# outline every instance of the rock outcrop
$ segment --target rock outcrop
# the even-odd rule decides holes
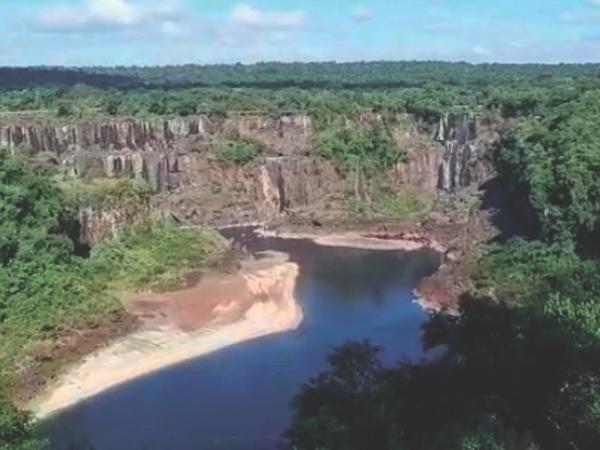
[[[441,118],[438,129],[436,139],[443,147],[439,164],[438,183],[438,188],[445,191],[453,191],[470,185],[475,176],[474,166],[478,163],[477,159],[478,145],[476,141],[477,135],[477,126],[475,120],[467,114],[451,115]]]
[[[194,137],[198,140],[209,139],[216,136],[234,137],[250,137],[258,139],[270,147],[275,147],[288,154],[295,154],[310,150],[313,126],[310,117],[305,115],[295,115],[276,118],[266,116],[243,116],[225,119],[203,116],[169,119],[138,120],[128,119],[115,120],[105,123],[77,123],[65,125],[49,123],[16,123],[4,125],[0,124],[0,145],[11,148],[24,147],[31,153],[51,152],[60,155],[70,152],[85,150],[95,152],[117,152],[127,150],[153,152],[164,152],[176,150],[190,150],[189,146],[194,144]]]
[[[129,207],[125,206],[108,208],[95,208],[89,207],[81,209],[78,214],[80,237],[81,242],[85,244],[95,244],[106,240],[115,236],[122,227],[133,223],[140,219],[149,217],[151,213],[151,208],[146,205],[137,205],[134,207]]]
[[[176,187],[179,170],[178,155],[202,149],[215,139],[253,138],[263,143],[277,154],[284,155],[308,154],[311,148],[313,128],[311,118],[302,114],[277,118],[265,116],[244,116],[226,119],[213,118],[204,116],[170,119],[140,120],[116,120],[101,124],[90,124],[80,123],[65,125],[46,123],[16,123],[9,125],[0,125],[0,145],[13,149],[21,149],[29,154],[51,153],[61,158],[66,174],[83,177],[89,174],[111,178],[123,176],[144,177],[158,193]]]
[[[327,212],[336,197],[343,193],[346,185],[344,180],[337,172],[331,163],[315,158],[299,156],[265,157],[254,164],[240,167],[192,154],[181,157],[181,163],[186,167],[185,175],[180,178],[180,185],[170,196],[170,207],[176,215],[191,221],[219,224],[227,224],[235,222],[272,221],[284,215],[300,215],[308,210]]]
[[[168,119],[135,120],[131,119],[114,120],[103,123],[80,123],[64,124],[14,121],[10,124],[0,124],[0,145],[32,155],[56,155],[45,161],[57,161],[65,175],[82,178],[144,178],[161,199],[158,208],[166,209],[187,220],[214,224],[229,223],[234,217],[238,222],[253,221],[273,221],[283,216],[306,215],[319,211],[319,220],[329,213],[333,215],[353,186],[330,163],[319,158],[314,148],[316,131],[311,117],[304,115],[291,115],[278,118],[248,115],[228,118],[202,116]],[[408,156],[385,176],[398,190],[407,185],[433,193],[439,190],[451,192],[482,181],[486,174],[481,162],[482,146],[478,138],[478,124],[474,117],[467,115],[449,115],[441,119],[435,131],[408,115],[386,116],[370,113],[355,118],[355,126],[368,127],[380,123],[386,124],[396,142]],[[262,143],[266,149],[265,156],[245,166],[228,165],[215,159],[210,150],[222,139],[249,138]],[[84,211],[81,219],[89,229],[89,241],[114,229],[123,214],[113,211]]]

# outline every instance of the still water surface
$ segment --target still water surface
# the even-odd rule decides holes
[[[290,401],[300,385],[323,370],[325,358],[331,349],[347,341],[367,339],[383,348],[382,357],[388,365],[401,360],[418,360],[426,356],[421,347],[421,326],[428,317],[413,301],[413,290],[421,279],[437,270],[441,257],[434,251],[397,252],[320,247],[309,242],[274,239],[258,239],[250,235],[238,236],[252,251],[273,250],[288,252],[301,268],[296,295],[304,310],[305,320],[299,330],[244,343],[131,382],[83,403],[57,416],[43,425],[44,433],[51,436],[53,449],[138,450],[262,450],[286,448],[282,436],[291,419]]]

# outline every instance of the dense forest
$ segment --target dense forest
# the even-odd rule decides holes
[[[331,113],[351,113],[365,109],[416,112],[424,115],[445,113],[451,110],[500,109],[507,115],[535,113],[541,107],[570,99],[583,90],[595,89],[600,76],[600,64],[568,65],[514,65],[425,62],[372,62],[339,64],[333,63],[264,63],[252,65],[239,65],[90,68],[75,69],[53,68],[0,68],[0,112],[38,112],[52,116],[73,117],[91,115],[118,116],[171,115],[188,115],[200,113],[231,113],[253,111],[277,114],[293,111],[304,111],[321,116]]]
[[[445,356],[430,362],[383,367],[377,349],[367,342],[349,344],[331,353],[327,370],[304,386],[293,401],[295,417],[288,436],[295,449],[517,450],[554,449],[594,450],[600,448],[600,153],[600,65],[487,65],[379,62],[348,64],[260,64],[256,65],[61,69],[0,69],[0,116],[27,115],[73,119],[118,116],[181,116],[204,113],[224,115],[258,111],[272,115],[301,110],[318,119],[322,153],[350,171],[358,161],[374,176],[402,157],[383,131],[359,132],[332,126],[338,119],[365,111],[411,112],[426,122],[456,109],[480,115],[490,121],[496,116],[509,123],[492,157],[497,174],[495,182],[509,197],[504,213],[513,223],[528,222],[526,236],[506,231],[483,249],[477,272],[463,296],[460,316],[434,315],[425,328],[424,346],[446,348]],[[175,233],[169,223],[143,224],[113,241],[90,249],[78,243],[74,200],[49,177],[5,152],[0,155],[0,362],[4,393],[11,388],[10,369],[18,356],[84,320],[102,320],[98,312],[112,309],[119,292],[157,278],[168,283],[180,275],[173,262],[183,259],[187,266],[216,264],[214,236]],[[0,449],[38,449],[44,445],[32,439],[29,418],[18,413],[3,396],[0,400]],[[243,164],[262,152],[254,142],[226,142],[219,150],[221,157]],[[143,203],[148,193],[144,186],[126,184],[107,194]]]

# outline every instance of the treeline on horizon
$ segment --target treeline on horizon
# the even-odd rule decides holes
[[[292,63],[264,62],[253,64],[225,64],[203,65],[194,64],[159,66],[71,67],[49,66],[27,67],[0,67],[0,89],[22,89],[34,87],[70,87],[80,84],[102,88],[134,89],[139,88],[178,88],[197,87],[284,88],[288,87],[311,88],[396,88],[421,87],[429,83],[436,83],[459,86],[483,86],[513,82],[548,83],[560,78],[600,78],[600,64],[506,64],[496,63],[474,64],[463,62],[419,61],[374,61],[341,63],[333,62],[296,62]]]
[[[187,116],[197,114],[225,115],[236,113],[256,113],[277,116],[292,113],[309,113],[322,122],[337,116],[349,116],[366,111],[397,113],[411,113],[426,121],[434,121],[448,112],[498,112],[507,118],[544,113],[544,109],[574,98],[582,92],[595,89],[600,79],[600,64],[552,65],[480,64],[433,62],[370,62],[366,63],[270,63],[202,66],[196,65],[146,67],[114,67],[62,68],[58,67],[0,68],[0,113],[11,114],[33,113],[43,118],[94,119],[109,117]]]

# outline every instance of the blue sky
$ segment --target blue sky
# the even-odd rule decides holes
[[[385,59],[460,60],[475,62],[575,62],[600,61],[600,0],[305,0],[301,2],[288,0],[0,0],[0,65],[139,65],[193,63],[330,60],[344,61]]]

